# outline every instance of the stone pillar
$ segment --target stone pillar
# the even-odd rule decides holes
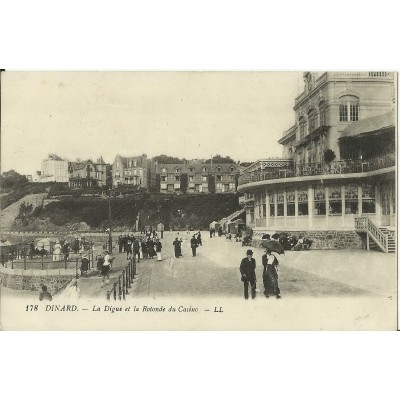
[[[274,226],[276,229],[276,222],[277,218],[276,220],[277,212],[277,193],[274,193]]]
[[[382,210],[381,205],[380,186],[378,183],[375,187],[375,200],[376,208],[376,222],[380,227],[381,223],[381,216]]]
[[[325,219],[326,223],[326,227],[330,226],[329,225],[329,189],[327,185],[325,188],[325,197],[326,215]]]
[[[266,193],[266,217],[265,215],[266,223],[266,227],[269,227],[269,193],[267,188]]]
[[[312,185],[309,185],[308,188],[308,222],[309,228],[312,228],[313,224],[314,210],[314,194],[313,190]]]
[[[286,196],[287,192],[286,191],[286,187],[284,190],[284,225],[286,228],[287,222],[287,201]]]
[[[298,189],[296,186],[295,191],[295,227],[297,227],[298,221],[297,222],[298,218]]]
[[[345,208],[345,186],[343,185],[341,185],[341,208],[342,212],[341,221],[342,219],[341,223],[342,227],[344,226]]]
[[[362,214],[362,186],[360,185],[358,185],[358,216],[361,216]]]

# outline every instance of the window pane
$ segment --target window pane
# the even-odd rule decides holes
[[[314,215],[326,215],[326,206],[325,201],[316,201],[318,202],[314,202]]]
[[[363,199],[362,204],[362,213],[376,213],[375,204],[375,200],[369,199]]]
[[[284,216],[284,204],[278,204],[277,207],[277,216]]]
[[[345,214],[358,214],[358,200],[346,200],[345,205]]]
[[[337,200],[330,200],[329,203],[329,215],[341,215],[342,213],[342,202]]]
[[[301,216],[308,215],[308,203],[299,203],[298,206],[298,215]]]
[[[274,204],[270,204],[270,216],[273,217],[275,216],[275,209]]]
[[[288,203],[287,206],[287,216],[294,216],[295,214],[295,204],[293,203]]]
[[[347,105],[345,104],[340,104],[339,107],[339,120],[342,121],[347,121],[348,117],[347,112]]]

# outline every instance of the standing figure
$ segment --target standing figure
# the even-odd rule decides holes
[[[121,234],[118,239],[119,253],[123,252],[122,251],[123,245],[123,239]]]
[[[162,248],[162,244],[159,239],[156,239],[155,248],[156,248],[157,258],[159,262],[162,261],[162,257],[161,252]]]
[[[267,298],[271,295],[275,295],[277,299],[281,298],[280,294],[280,290],[278,284],[278,274],[277,270],[279,262],[278,262],[277,258],[273,255],[269,249],[265,249],[265,253],[262,257],[263,271],[263,276],[264,294]]]
[[[39,301],[48,300],[48,301],[52,301],[52,295],[48,292],[47,287],[46,285],[42,284],[41,288],[42,290],[40,294],[39,295]]]
[[[108,251],[105,251],[104,254],[104,258],[102,268],[102,280],[101,287],[103,287],[106,280],[107,279],[108,281],[111,265],[111,259]]]
[[[200,231],[199,230],[197,237],[197,242],[199,246],[202,246],[202,239]]]
[[[127,260],[132,258],[132,243],[129,239],[128,241],[125,249],[126,250],[127,258]]]
[[[53,261],[60,261],[61,257],[61,253],[62,249],[60,244],[58,240],[57,240],[54,246],[53,251]]]
[[[140,244],[139,239],[135,239],[133,243],[133,254],[136,259],[137,262],[139,262],[140,258]]]
[[[241,279],[244,285],[244,298],[247,299],[249,298],[248,287],[250,282],[251,288],[251,295],[253,300],[256,296],[256,271],[255,273],[256,266],[256,262],[254,258],[252,258],[253,252],[250,248],[246,253],[247,257],[242,259],[240,266],[240,272],[242,276]]]
[[[142,254],[142,258],[145,259],[148,257],[147,245],[145,240],[143,239],[141,244]]]
[[[97,267],[96,265],[98,272],[99,270],[100,276],[102,275],[102,271],[104,260],[104,259],[103,255],[99,255],[97,258]]]
[[[66,240],[65,240],[62,251],[64,255],[64,260],[67,261],[68,261],[69,257],[69,253],[70,251],[69,246],[69,242]]]
[[[154,243],[153,239],[149,239],[147,242],[148,254],[149,257],[152,258],[157,255],[157,254],[154,248]]]
[[[173,243],[174,247],[175,257],[178,258],[180,257],[181,253],[181,243],[178,238],[177,236]]]
[[[194,234],[190,242],[191,247],[192,251],[192,256],[195,257],[196,255],[196,250],[198,246],[198,241],[195,236]]]
[[[89,261],[87,257],[87,255],[83,255],[81,261],[81,266],[80,268],[81,272],[81,276],[86,277],[87,277],[87,272],[89,268]]]

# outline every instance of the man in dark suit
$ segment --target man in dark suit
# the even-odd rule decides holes
[[[244,284],[244,298],[247,299],[249,298],[248,287],[250,282],[251,288],[251,295],[253,300],[256,296],[256,271],[255,273],[256,266],[256,262],[254,258],[252,258],[253,252],[250,248],[246,253],[247,257],[242,259],[240,266],[240,272],[242,276],[241,280]]]
[[[192,251],[192,255],[193,257],[196,256],[196,250],[198,246],[198,241],[195,236],[194,234],[190,242]]]

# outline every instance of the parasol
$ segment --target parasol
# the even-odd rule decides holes
[[[279,242],[272,240],[268,241],[267,240],[264,244],[263,242],[263,247],[264,247],[272,252],[272,251],[277,253],[280,254],[284,254],[284,249],[282,245]]]

